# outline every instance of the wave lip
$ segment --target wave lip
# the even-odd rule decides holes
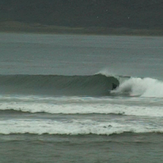
[[[119,85],[119,81],[114,77],[110,76],[111,77],[104,76],[106,75],[96,74],[98,75],[78,76],[79,75],[73,76],[49,75],[1,75],[0,78],[0,92],[4,94],[20,94],[41,95],[84,95],[99,96],[103,96],[108,95],[110,90],[114,89]]]

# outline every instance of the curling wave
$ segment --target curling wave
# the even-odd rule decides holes
[[[108,77],[104,75],[100,74],[95,74],[97,75],[81,76],[72,76],[50,75],[1,75],[0,78],[0,90],[1,94],[17,94],[38,95],[64,95],[62,96],[71,95],[79,95],[102,96],[109,95],[110,90],[111,90],[115,89],[119,84],[119,80],[112,76]]]
[[[148,78],[135,78],[133,77],[121,83],[118,88],[110,92],[114,95],[122,95],[133,96],[150,97],[154,97],[159,98],[163,97],[163,81],[157,80],[158,79]]]

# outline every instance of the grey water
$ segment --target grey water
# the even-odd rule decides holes
[[[96,73],[103,70],[107,70],[109,74],[110,73],[121,75],[126,75],[148,77],[146,76],[155,77],[161,77],[160,73],[163,67],[162,62],[162,54],[163,46],[162,48],[163,37],[149,37],[144,36],[140,37],[136,36],[98,36],[76,35],[57,35],[21,34],[6,34],[0,33],[0,62],[1,66],[0,68],[1,74],[48,74],[71,75],[82,75]]]
[[[163,127],[163,78],[162,74],[163,66],[162,45],[163,41],[163,37],[129,36],[106,36],[84,35],[65,35],[33,34],[0,33],[0,77],[1,81],[0,92],[0,162],[6,163],[11,162],[16,163],[21,162],[36,163],[55,162],[59,163],[76,162],[100,163],[129,162],[138,163],[142,162],[161,163],[163,160],[163,143],[162,139]],[[98,94],[98,95],[91,92],[102,92],[107,87],[106,83],[112,82],[112,78],[116,78],[120,82],[119,86],[108,95]],[[59,85],[59,91],[63,93],[56,96],[54,87],[56,81]],[[68,96],[67,90],[76,91],[75,89],[79,89],[75,95],[69,94]],[[79,90],[81,86],[82,94],[78,94]],[[61,87],[63,82],[66,90]],[[49,91],[54,93],[44,94]],[[34,95],[33,92],[39,92]]]

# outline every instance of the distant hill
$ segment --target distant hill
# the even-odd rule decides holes
[[[163,30],[163,0],[0,0],[0,23],[9,22],[19,22],[29,24],[33,23],[34,24],[48,25],[57,26],[71,27],[75,28],[80,27],[88,28],[92,27],[97,28],[118,28],[141,29],[151,29]]]

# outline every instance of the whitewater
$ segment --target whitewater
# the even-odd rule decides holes
[[[139,78],[131,77],[131,78],[121,84],[118,88],[118,89],[112,91],[112,93],[123,94],[127,94],[131,96],[138,96],[145,97],[162,98],[163,96],[163,81],[158,80],[153,78]]]

